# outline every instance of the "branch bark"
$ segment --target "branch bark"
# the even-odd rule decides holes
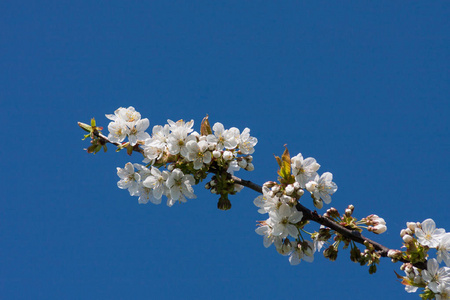
[[[304,219],[313,221],[334,230],[345,237],[350,239],[355,242],[362,244],[366,241],[373,245],[374,248],[381,257],[387,257],[389,250],[393,250],[378,243],[364,236],[359,232],[355,230],[351,230],[337,223],[332,220],[322,216],[317,213],[317,211],[312,211],[301,204],[299,202],[296,206],[297,210],[302,211]],[[262,194],[262,186],[259,185],[247,180],[244,180],[235,176],[231,176],[236,183],[251,189],[257,192]],[[426,263],[417,263],[413,265],[421,269],[426,269]],[[409,263],[409,261],[402,259],[398,260],[405,263]]]

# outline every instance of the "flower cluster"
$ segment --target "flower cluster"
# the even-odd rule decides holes
[[[280,254],[285,255],[289,255],[289,260],[292,265],[296,265],[302,260],[312,262],[314,253],[319,244],[321,248],[322,243],[316,243],[303,239],[301,232],[306,223],[302,221],[303,213],[297,210],[296,206],[299,200],[303,196],[305,188],[310,192],[315,206],[321,208],[324,202],[328,204],[331,202],[331,195],[337,190],[337,186],[332,180],[332,174],[327,172],[320,176],[316,173],[320,166],[314,158],[305,158],[300,154],[290,158],[287,148],[281,159],[277,157],[280,167],[280,184],[273,182],[269,182],[265,183],[262,190],[264,194],[254,199],[254,204],[259,208],[258,212],[262,214],[269,213],[269,219],[260,222],[260,226],[255,230],[258,234],[264,236],[264,246],[268,247],[273,243]]]
[[[141,119],[141,115],[133,107],[117,109],[113,115],[106,115],[112,122],[108,125],[110,141],[120,143],[128,136],[129,146],[140,145],[144,158],[145,165],[127,163],[124,168],[117,168],[120,179],[117,187],[129,190],[131,196],[139,196],[139,203],[151,203],[160,204],[162,196],[167,196],[167,205],[171,206],[176,202],[183,202],[196,197],[192,186],[206,178],[209,172],[216,173],[216,178],[230,176],[242,168],[251,172],[254,168],[252,161],[252,156],[257,139],[250,136],[250,129],[246,128],[241,133],[239,129],[234,127],[227,129],[220,123],[215,123],[211,130],[207,117],[201,124],[201,134],[193,130],[194,120],[187,122],[180,120],[176,122],[168,119],[168,124],[154,126],[150,135],[144,131],[149,127],[149,119]],[[214,191],[223,195],[239,191],[241,187],[233,184],[233,191]]]
[[[450,299],[450,233],[446,233],[444,229],[438,229],[432,219],[427,219],[421,223],[407,222],[407,228],[402,230],[400,234],[403,240],[406,251],[392,251],[387,255],[395,261],[402,258],[411,263],[404,263],[401,268],[407,274],[404,277],[400,276],[407,292],[415,292],[420,288],[424,289],[421,297],[424,299]],[[436,249],[436,258],[427,258],[429,249]],[[421,269],[413,265],[419,262],[423,262],[426,261],[426,269]],[[446,266],[438,267],[443,261]]]
[[[134,107],[130,107],[126,108],[121,107],[114,112],[114,114],[107,114],[106,117],[112,121],[108,126],[109,133],[108,138],[111,142],[115,142],[120,143],[127,137],[131,146],[136,145],[138,140],[142,141],[150,137],[145,131],[149,126],[149,120],[146,118],[141,120],[141,116],[139,112],[135,111]]]

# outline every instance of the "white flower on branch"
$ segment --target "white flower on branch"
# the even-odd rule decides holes
[[[272,234],[275,236],[280,236],[281,238],[285,238],[289,235],[297,239],[299,233],[297,227],[294,225],[302,219],[303,213],[299,211],[295,208],[290,206],[285,203],[282,203],[278,210],[274,210],[269,213],[270,218],[267,223],[273,224],[273,230]]]
[[[186,147],[188,151],[187,157],[189,161],[193,161],[194,165],[194,169],[198,170],[202,168],[204,164],[208,164],[211,162],[212,156],[211,152],[207,149],[209,148],[208,142],[204,141],[201,141],[197,143],[196,141],[190,141],[186,143]]]
[[[211,134],[207,136],[207,140],[209,143],[216,144],[216,149],[220,151],[224,148],[228,149],[232,149],[236,148],[237,144],[233,131],[225,130],[223,124],[222,124],[218,122],[216,123],[215,123],[212,129],[214,130],[214,134]]]
[[[129,128],[128,138],[131,146],[132,146],[136,145],[138,140],[140,141],[144,141],[149,138],[150,138],[150,135],[146,132],[145,131],[149,126],[149,120],[146,118],[138,121],[134,123],[132,127]]]
[[[294,244],[292,253],[291,254],[289,258],[289,261],[291,265],[295,265],[299,264],[302,260],[309,262],[313,262],[315,249],[313,243],[309,241],[305,241],[304,243],[300,243],[296,241],[293,241],[295,242],[291,242]]]
[[[263,243],[264,247],[268,248],[273,242],[275,245],[275,247],[280,247],[282,242],[282,238],[278,236],[274,236],[272,227],[266,224],[256,228],[255,232],[260,235],[264,236]]]
[[[427,263],[427,269],[422,271],[422,277],[424,281],[428,283],[428,288],[435,293],[439,292],[438,291],[438,285],[450,285],[450,267],[445,267],[439,268],[439,265],[436,259],[429,259]]]
[[[445,233],[442,237],[437,248],[437,260],[440,264],[443,260],[447,266],[450,267],[450,233]]]
[[[320,176],[316,175],[313,181],[308,182],[306,185],[306,189],[311,192],[315,199],[322,199],[326,204],[330,204],[331,200],[331,196],[337,189],[337,185],[332,181],[333,177],[332,173],[326,172]]]
[[[177,201],[186,202],[186,198],[192,199],[197,197],[193,193],[194,191],[191,185],[194,185],[195,181],[193,176],[189,174],[185,175],[180,169],[176,168],[171,173],[166,182],[166,186],[168,187],[169,191],[167,206],[171,206]]]
[[[305,188],[306,184],[310,181],[314,179],[317,174],[317,170],[321,167],[314,158],[308,157],[305,160],[300,152],[298,155],[291,158],[292,175],[294,176],[296,181],[299,183],[301,188]]]
[[[125,122],[121,120],[117,120],[117,121],[109,123],[108,128],[109,131],[108,138],[111,142],[116,143],[121,143],[127,136],[130,131],[128,127]]]
[[[421,228],[416,228],[415,233],[418,239],[418,241],[421,245],[430,247],[431,248],[436,248],[439,244],[440,240],[443,236],[445,234],[445,230],[443,229],[436,229],[435,221],[431,219],[427,219],[421,223]]]
[[[113,121],[122,121],[128,123],[133,123],[138,121],[141,117],[140,113],[136,111],[134,107],[130,106],[131,107],[125,108],[121,107],[116,110],[115,109],[114,115],[110,114],[106,114],[107,118]]]
[[[167,194],[169,190],[167,186],[166,187],[166,182],[169,177],[170,173],[168,171],[164,171],[162,172],[158,169],[152,166],[151,169],[151,175],[146,178],[143,182],[144,186],[151,189],[154,198],[161,202],[161,198],[162,196]]]
[[[131,196],[135,196],[138,195],[139,185],[141,178],[139,174],[135,172],[134,167],[132,163],[127,163],[124,168],[121,168],[117,167],[117,174],[120,178],[119,182],[117,184],[120,189],[128,189],[129,192]]]
[[[250,130],[249,128],[245,128],[240,136],[239,141],[239,146],[238,144],[239,149],[242,154],[253,154],[254,152],[254,147],[257,143],[258,141],[255,137],[251,137],[250,134]]]

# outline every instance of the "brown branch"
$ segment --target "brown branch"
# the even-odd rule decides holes
[[[109,143],[118,146],[118,147],[122,147],[122,144],[117,142],[113,142],[111,141],[104,135],[100,132],[96,130],[93,133],[94,136],[98,138],[102,141],[106,143]],[[137,144],[133,147],[133,151],[141,153],[143,156],[144,154],[144,150]]]
[[[359,232],[355,230],[351,230],[335,222],[328,218],[322,216],[317,213],[317,211],[312,211],[301,204],[299,202],[296,206],[297,210],[301,211],[303,214],[303,219],[310,220],[325,226],[337,232],[343,236],[357,243],[362,244],[366,241],[372,245],[377,252],[381,257],[388,257],[389,248],[382,245],[364,236]],[[231,176],[236,183],[251,189],[257,192],[262,194],[262,187],[250,181],[239,178],[235,176]],[[426,269],[426,263],[417,263],[413,265],[421,269]],[[400,259],[398,260],[405,263],[409,263],[410,262],[404,259]]]

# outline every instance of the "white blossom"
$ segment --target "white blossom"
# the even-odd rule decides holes
[[[166,186],[169,188],[169,192],[167,205],[171,206],[177,201],[186,202],[186,197],[190,199],[195,198],[194,192],[192,186],[195,182],[194,177],[189,174],[185,175],[180,169],[176,168],[171,173],[166,182]]]
[[[207,136],[207,142],[216,144],[216,148],[217,150],[221,150],[224,148],[228,149],[232,149],[236,148],[237,144],[233,131],[225,130],[223,124],[222,124],[218,122],[216,123],[215,123],[212,129],[214,130],[214,134],[211,134]]]
[[[431,219],[427,219],[421,223],[421,228],[416,228],[415,233],[418,239],[418,241],[421,245],[430,247],[431,248],[436,248],[439,244],[440,240],[443,236],[445,234],[445,230],[443,229],[436,229],[435,221]]]
[[[239,146],[238,144],[239,149],[242,154],[250,154],[254,153],[254,147],[257,143],[258,141],[255,137],[251,137],[250,134],[250,130],[249,128],[245,128],[240,136],[239,141]]]
[[[300,152],[298,155],[291,158],[292,175],[294,176],[296,180],[300,185],[301,188],[305,188],[306,184],[310,181],[314,179],[317,174],[317,170],[321,167],[314,158],[308,157],[305,160]]]
[[[314,258],[313,254],[315,252],[313,243],[309,241],[306,241],[306,245],[301,243],[295,242],[295,245],[293,246],[293,250],[289,258],[289,261],[291,265],[295,265],[299,264],[302,260],[304,260],[308,262],[313,262]]]
[[[278,247],[280,246],[282,242],[282,238],[278,236],[274,236],[273,234],[273,230],[268,224],[256,228],[255,232],[260,235],[264,236],[264,240],[263,241],[264,247],[268,248],[272,243],[275,243],[275,246]]]
[[[165,184],[167,180],[169,177],[169,173],[168,171],[164,171],[162,172],[158,169],[152,166],[151,169],[151,175],[146,178],[143,182],[144,186],[151,189],[152,190],[152,194],[154,198],[161,202],[161,198],[162,196],[167,194],[169,190]]]
[[[428,283],[428,288],[435,293],[438,291],[438,285],[450,285],[450,267],[445,267],[439,268],[439,265],[436,259],[429,259],[427,263],[427,269],[422,271],[422,277],[424,281]]]
[[[151,137],[150,136],[147,132],[145,132],[149,126],[149,121],[146,117],[145,119],[138,120],[137,122],[133,123],[133,126],[129,128],[128,138],[131,146],[134,146],[137,142],[138,140],[143,141]]]
[[[135,172],[134,167],[132,163],[127,163],[124,168],[121,168],[117,167],[117,174],[120,178],[119,182],[117,184],[120,189],[128,189],[129,192],[131,196],[134,196],[140,194],[138,193],[139,187],[139,183],[141,179],[139,173]]]
[[[138,121],[141,117],[140,113],[136,111],[134,107],[131,106],[127,108],[119,107],[114,113],[114,115],[108,114],[105,116],[109,119],[113,121],[122,121],[128,123],[133,123]]]
[[[108,132],[109,130],[108,138],[111,142],[116,143],[121,143],[127,136],[130,131],[128,127],[125,122],[121,120],[118,120],[114,122],[110,122],[108,126]]]
[[[295,238],[298,236],[298,229],[294,224],[298,223],[303,217],[303,213],[292,207],[291,207],[285,203],[282,203],[278,210],[274,210],[269,213],[270,218],[270,222],[273,223],[273,236],[279,236],[285,239],[289,235]]]
[[[440,264],[443,260],[447,266],[450,267],[450,233],[445,233],[442,237],[437,247],[437,260]]]
[[[331,196],[337,189],[337,185],[332,181],[333,177],[332,173],[326,171],[322,176],[316,175],[313,181],[308,182],[306,185],[306,189],[313,194],[314,198],[321,199],[328,205],[331,201]]]
[[[188,152],[187,156],[188,160],[193,161],[194,165],[194,169],[198,170],[202,168],[204,164],[208,164],[211,162],[212,156],[211,152],[208,149],[208,142],[204,141],[201,141],[197,143],[196,141],[189,141],[186,145]]]

